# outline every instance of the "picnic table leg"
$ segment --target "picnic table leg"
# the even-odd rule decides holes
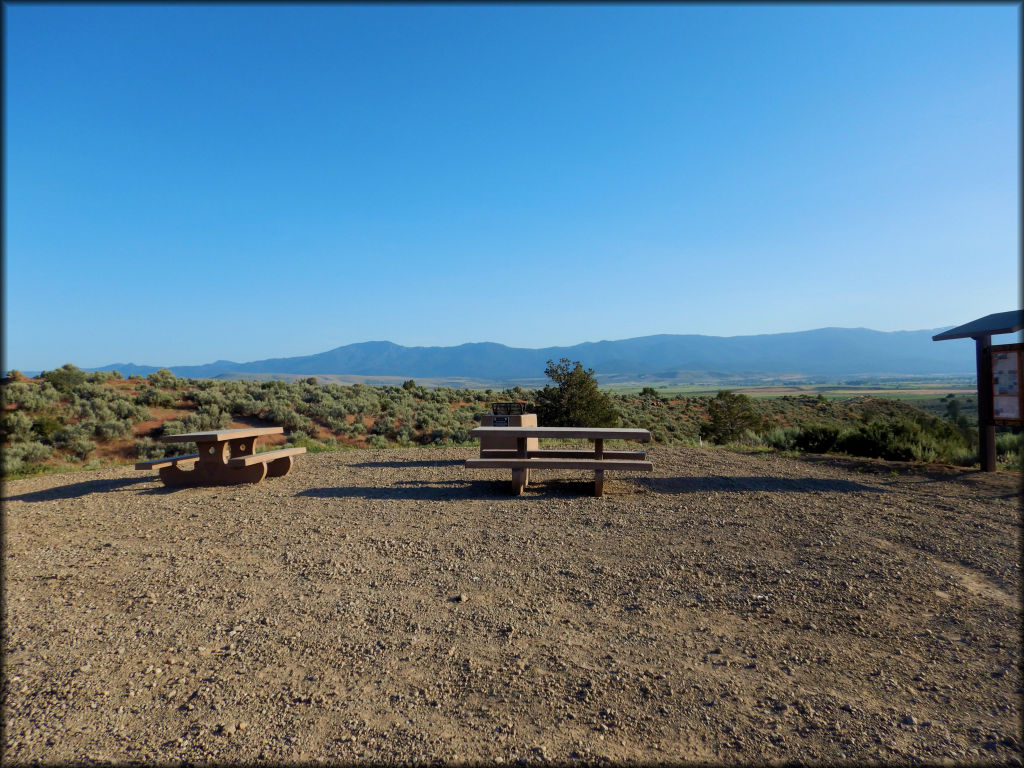
[[[513,479],[517,489],[517,495],[521,495],[523,489],[529,485],[530,475],[529,467],[524,469],[515,471]],[[524,459],[528,458],[528,442],[527,438],[517,438],[517,456]]]
[[[514,495],[521,495],[525,486],[527,481],[526,477],[528,470],[524,469],[512,469],[513,478],[512,476]]]
[[[267,466],[262,463],[242,468],[228,468],[227,466],[207,465],[197,462],[194,469],[190,471],[184,471],[175,466],[164,467],[159,470],[159,477],[168,487],[183,487],[205,485],[227,485],[253,483],[261,482],[267,474]]]
[[[281,477],[287,475],[290,471],[293,465],[293,461],[291,456],[287,456],[273,460],[267,464],[267,477]]]
[[[250,455],[255,454],[256,444],[256,437],[238,439],[227,441],[230,448],[230,454],[231,458]]]
[[[604,477],[604,470],[599,469],[594,472],[595,482],[594,495],[597,497],[603,497]],[[595,439],[595,459],[599,460],[603,459],[603,439]]]

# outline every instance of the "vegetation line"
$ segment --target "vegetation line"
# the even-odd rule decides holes
[[[159,442],[162,435],[257,424],[284,426],[287,442],[313,452],[344,449],[473,444],[469,433],[494,401],[522,401],[545,425],[618,426],[650,429],[654,444],[700,445],[708,442],[765,451],[835,453],[902,461],[939,462],[963,466],[977,465],[976,398],[949,393],[911,401],[875,395],[838,398],[806,393],[757,398],[724,389],[713,395],[668,395],[649,387],[630,393],[601,391],[591,370],[564,359],[544,371],[553,384],[537,390],[425,388],[411,379],[400,386],[320,384],[312,377],[299,381],[210,380],[178,378],[166,370],[126,379],[116,372],[87,373],[70,364],[31,379],[14,372],[2,382],[2,477],[9,479],[44,472],[67,471],[196,451],[195,446]],[[1004,430],[997,436],[997,454],[1003,468],[1021,468],[1022,434]]]

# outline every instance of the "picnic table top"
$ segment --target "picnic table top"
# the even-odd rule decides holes
[[[164,436],[160,438],[162,442],[221,442],[229,440],[275,434],[281,434],[285,431],[283,427],[265,427],[230,429],[201,432],[186,433]]]
[[[617,439],[647,442],[651,439],[650,433],[647,429],[625,428],[538,427],[476,427],[469,433],[475,437],[490,436],[554,438],[597,439]]]

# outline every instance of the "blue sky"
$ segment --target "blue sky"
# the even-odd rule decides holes
[[[838,326],[889,330],[945,327],[1019,306],[1019,8],[1014,5],[276,5],[14,5],[4,5],[5,367],[28,370],[125,362],[171,365],[303,355],[371,339],[426,346],[488,341],[533,348],[662,333],[742,335]]]

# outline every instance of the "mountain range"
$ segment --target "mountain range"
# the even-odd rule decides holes
[[[568,358],[596,371],[600,380],[700,380],[743,377],[757,379],[815,377],[967,375],[974,374],[974,345],[969,339],[936,343],[930,338],[945,329],[884,332],[861,328],[825,328],[799,332],[728,337],[662,334],[615,341],[587,342],[571,346],[530,349],[485,342],[446,347],[407,347],[381,340],[346,345],[315,355],[268,359],[242,363],[225,360],[200,365],[154,366],[116,363],[92,370],[117,370],[124,375],[147,375],[164,366],[182,378],[254,378],[332,375],[358,380],[403,378],[440,379],[504,385],[542,380],[547,361]]]

